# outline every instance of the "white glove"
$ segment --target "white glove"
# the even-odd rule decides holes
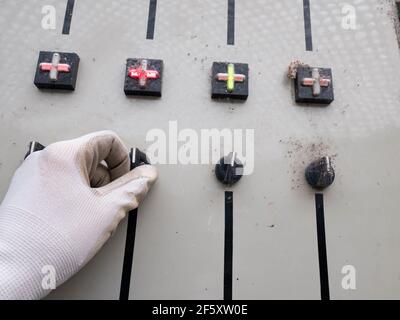
[[[127,212],[137,207],[157,177],[157,171],[153,166],[144,165],[130,171],[130,161],[127,149],[115,133],[108,131],[103,131],[84,136],[74,140],[58,142],[30,155],[15,173],[8,191],[0,208],[0,299],[40,299],[51,291],[43,288],[42,283],[44,276],[42,269],[54,267],[57,286],[66,281],[88,262],[99,250],[110,237]]]

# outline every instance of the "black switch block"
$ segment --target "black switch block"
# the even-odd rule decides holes
[[[43,89],[72,90],[71,91],[75,89],[80,59],[76,53],[51,52],[49,51],[40,51],[35,76],[34,83],[38,88]]]
[[[126,95],[147,96],[161,97],[162,93],[162,82],[163,62],[162,60],[148,59],[133,59],[129,58],[126,65],[125,78],[124,91]]]
[[[212,66],[212,98],[215,99],[228,98],[233,99],[246,100],[248,96],[248,85],[249,79],[248,75],[249,71],[248,64],[237,63],[221,62],[214,62]]]
[[[295,99],[297,103],[305,103],[326,104],[330,104],[334,99],[333,83],[332,78],[332,73],[331,69],[327,68],[320,68],[304,67],[302,66],[298,68],[296,78],[294,79],[295,83]]]

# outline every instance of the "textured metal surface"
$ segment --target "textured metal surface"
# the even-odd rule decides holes
[[[21,162],[29,140],[36,140],[45,144],[102,129],[114,129],[128,145],[146,149],[145,134],[152,128],[168,129],[168,120],[177,120],[179,128],[255,128],[256,161],[254,174],[243,178],[234,188],[234,217],[233,298],[275,299],[282,298],[319,299],[319,286],[314,194],[307,185],[303,176],[305,167],[311,159],[326,154],[332,156],[337,174],[335,183],[325,194],[325,215],[331,297],[335,299],[348,298],[400,298],[399,215],[400,170],[397,165],[400,154],[400,62],[398,46],[389,9],[390,0],[348,0],[357,11],[357,30],[344,30],[341,26],[342,2],[338,0],[311,1],[314,52],[305,52],[303,9],[302,0],[236,0],[235,46],[226,46],[227,0],[158,0],[154,40],[146,40],[149,0],[76,0],[69,35],[61,35],[66,1],[44,0],[0,0],[0,93],[0,135],[2,139],[2,152],[0,156],[0,195],[4,195],[14,171]],[[160,180],[139,210],[131,291],[131,299],[174,298],[221,299],[223,292],[223,266],[224,190],[215,179],[212,165],[160,165]],[[118,298],[126,227],[125,220],[115,235],[95,259],[70,281],[51,294],[49,298]],[[296,106],[294,101],[292,84],[284,77],[287,66],[295,58],[312,65],[332,68],[335,82],[335,101],[327,108]],[[75,93],[46,93],[38,91],[32,83],[39,50],[77,51],[81,60]],[[128,57],[146,57],[164,60],[163,97],[159,100],[127,99],[123,91],[125,62]],[[210,100],[210,73],[213,60],[249,63],[251,80],[248,100],[244,103],[223,103]],[[347,264],[355,265],[357,272],[357,290],[346,291],[341,288],[341,268]],[[57,11],[57,30],[43,30],[40,25],[42,5],[54,5]]]

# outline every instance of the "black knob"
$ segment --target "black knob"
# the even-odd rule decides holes
[[[133,148],[130,153],[131,163],[131,169],[133,169],[141,165],[145,164],[149,164],[149,162],[146,154],[137,148]]]
[[[319,159],[311,163],[306,169],[305,175],[308,183],[312,188],[320,190],[324,189],[330,186],[333,182],[335,178],[335,172],[333,167],[331,163],[331,159],[327,156]]]
[[[31,154],[37,151],[41,151],[41,150],[45,149],[45,146],[41,144],[40,143],[35,141],[31,141],[29,144],[28,152],[26,154],[24,158],[25,159]]]
[[[234,184],[240,180],[243,174],[243,164],[236,158],[236,153],[232,152],[226,156],[220,159],[220,161],[216,164],[215,169],[215,173],[218,180],[222,183],[226,185],[230,185]]]

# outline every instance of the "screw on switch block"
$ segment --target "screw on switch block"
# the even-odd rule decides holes
[[[232,185],[239,181],[243,174],[243,165],[237,157],[235,152],[231,152],[226,156],[220,159],[220,161],[216,164],[215,171],[216,176],[218,180],[222,183],[226,185]]]
[[[311,163],[306,169],[305,173],[306,179],[309,185],[313,188],[318,190],[322,190],[330,186],[333,182],[335,178],[335,172],[331,163],[331,159],[327,156],[325,156]]]

